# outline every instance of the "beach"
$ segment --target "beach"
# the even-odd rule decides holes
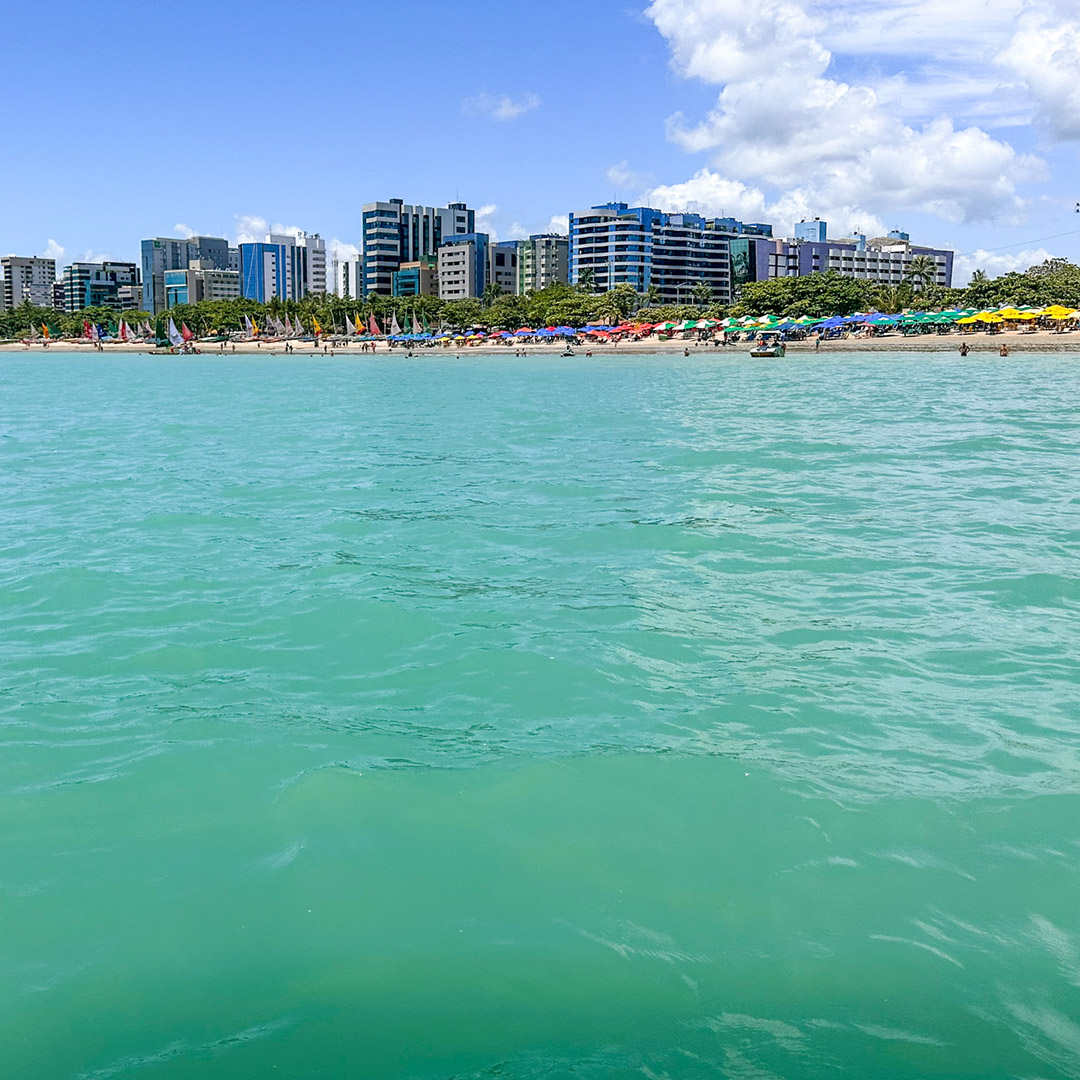
[[[887,335],[867,338],[856,334],[823,340],[818,347],[815,339],[785,342],[789,355],[811,352],[921,352],[940,353],[957,352],[966,341],[971,354],[998,353],[1004,344],[1012,354],[1064,352],[1080,352],[1080,330],[1065,332],[1041,330],[915,336]],[[709,341],[674,339],[665,341],[652,336],[639,341],[574,343],[572,347],[576,356],[619,354],[681,354],[688,349],[692,352],[749,353],[750,343],[746,340],[721,346]],[[522,352],[529,356],[561,355],[567,347],[561,340],[539,344],[457,344],[421,348],[398,344],[391,350],[384,339],[376,342],[375,355],[405,356],[478,355],[514,356]],[[198,346],[202,355],[243,354],[266,355],[286,355],[284,341],[239,341],[226,343],[223,351],[217,342]],[[21,352],[72,351],[100,356],[96,343],[88,340],[65,340],[50,343],[48,349],[41,341],[0,343],[0,353]],[[332,352],[337,356],[372,356],[372,352],[363,352],[360,343],[337,340],[318,346],[306,341],[289,342],[293,350],[287,355],[312,356]],[[165,349],[158,350],[140,343],[103,342],[102,351],[109,354],[146,353],[170,354]]]

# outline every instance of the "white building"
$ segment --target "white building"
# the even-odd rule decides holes
[[[11,309],[28,300],[38,306],[51,307],[54,301],[53,288],[56,278],[56,260],[48,258],[8,256],[1,259],[3,285],[0,291],[0,307]]]

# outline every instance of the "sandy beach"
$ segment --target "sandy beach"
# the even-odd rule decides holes
[[[971,354],[998,353],[1005,344],[1011,353],[1080,352],[1080,332],[1041,331],[905,336],[895,335],[867,338],[854,335],[824,341],[818,346],[815,339],[786,342],[788,354],[846,352],[905,352],[958,353],[962,343],[966,341]],[[749,341],[720,345],[712,341],[658,340],[653,337],[636,342],[574,344],[574,354],[580,358],[612,354],[679,354],[688,349],[691,353],[749,353]],[[385,341],[376,342],[375,355],[428,356],[473,354],[542,356],[559,355],[566,351],[564,342],[524,345],[491,343],[413,348],[400,344],[391,350]],[[276,356],[370,356],[358,342],[345,344],[340,341],[317,347],[311,342],[292,343],[292,352],[286,354],[284,341],[244,342],[226,343],[223,351],[217,342],[200,346],[201,355],[250,354]],[[99,353],[95,342],[80,340],[57,340],[45,345],[42,341],[0,343],[0,352],[85,352],[89,356],[108,354],[160,352],[165,357],[170,353],[138,343],[104,342]]]

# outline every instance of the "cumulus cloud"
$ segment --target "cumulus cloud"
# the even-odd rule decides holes
[[[954,263],[954,284],[960,287],[967,285],[975,272],[981,270],[991,278],[1015,271],[1023,272],[1054,257],[1051,253],[1044,248],[1026,250],[1016,254],[997,254],[986,251],[977,251],[970,254],[957,256]]]
[[[269,234],[295,237],[307,230],[294,225],[286,225],[279,223],[268,223],[267,219],[256,215],[234,215],[234,240],[236,244],[247,243],[264,242]]]
[[[791,235],[795,222],[821,215],[829,223],[831,234],[837,236],[858,232],[879,236],[886,231],[884,223],[873,213],[853,204],[826,200],[802,188],[791,189],[770,200],[762,189],[728,177],[706,167],[685,182],[654,187],[644,194],[643,201],[661,210],[698,213],[708,216],[731,216],[744,221],[771,223],[778,235]]]
[[[58,266],[66,263],[66,249],[62,246],[53,238],[49,238],[42,257],[55,260]]]
[[[622,190],[631,190],[640,191],[653,183],[653,177],[643,174],[631,169],[626,159],[612,166],[606,171],[608,180]]]
[[[507,95],[496,95],[485,92],[463,100],[462,106],[468,114],[486,116],[498,121],[510,121],[538,108],[541,104],[541,99],[536,93],[526,92],[519,99],[514,99]]]
[[[970,26],[979,25],[979,47],[985,53],[987,33],[1007,34],[1025,0],[1006,0],[985,19],[986,0],[957,0],[949,10],[922,0],[655,0],[646,11],[669,44],[673,66],[681,75],[721,87],[715,105],[705,117],[692,122],[679,113],[668,120],[668,137],[691,153],[707,154],[713,165],[684,184],[654,189],[658,196],[791,222],[808,213],[825,215],[841,229],[876,231],[881,213],[919,210],[953,221],[1018,222],[1025,213],[1019,185],[1045,177],[1045,164],[972,125],[939,114],[942,103],[986,98],[988,83],[967,77],[927,80],[920,94],[910,94],[911,80],[902,74],[850,82],[837,77],[831,41],[848,50],[911,49],[916,55],[929,53],[925,42],[951,41],[953,22],[966,57],[974,47]],[[927,89],[932,84],[943,83],[944,92]]]
[[[475,210],[475,228],[477,232],[488,234],[493,243],[499,241],[498,214],[498,206],[494,204],[486,204]]]
[[[1035,121],[1054,138],[1065,140],[1080,140],[1080,29],[1077,25],[1075,5],[1071,4],[1067,13],[1065,3],[1029,3],[1012,38],[997,59],[1023,81],[1036,105]]]
[[[182,239],[189,239],[196,235],[196,231],[187,225],[182,223],[178,223],[174,225],[174,232]]]
[[[552,216],[546,226],[542,231],[546,233],[556,234],[565,236],[569,236],[569,214],[558,214]]]

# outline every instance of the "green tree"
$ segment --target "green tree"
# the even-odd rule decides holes
[[[702,281],[693,287],[693,294],[694,300],[699,308],[704,308],[708,306],[712,298],[712,288],[707,282]]]
[[[915,285],[916,289],[923,289],[936,282],[938,269],[937,264],[931,256],[925,255],[916,255],[909,261],[906,271],[906,279]]]

